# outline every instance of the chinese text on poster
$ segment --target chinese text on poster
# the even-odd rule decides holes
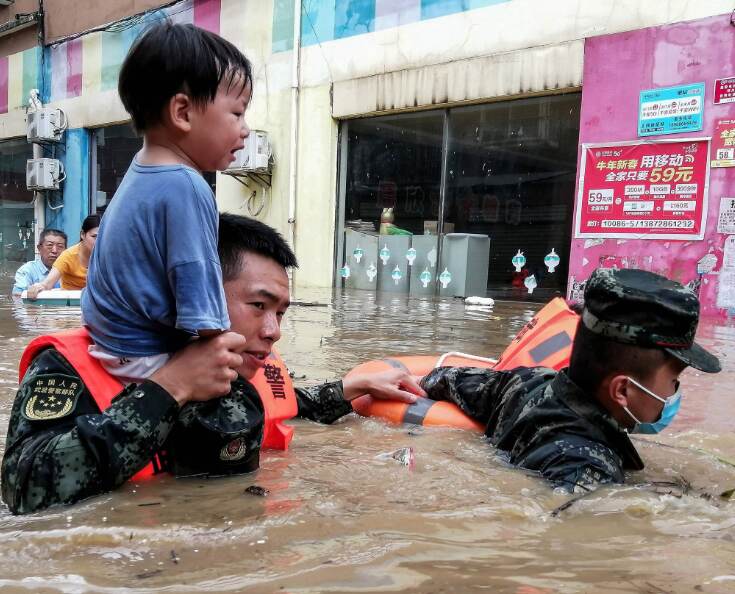
[[[704,220],[706,212],[709,157],[709,140],[703,139],[676,141],[616,143],[606,145],[584,145],[575,222],[576,237],[686,239],[702,238],[704,233]]]

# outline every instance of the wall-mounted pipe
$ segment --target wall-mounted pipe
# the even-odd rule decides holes
[[[294,0],[294,7],[293,49],[292,66],[291,101],[290,144],[290,155],[289,164],[290,168],[289,181],[288,214],[288,238],[291,246],[295,251],[296,229],[297,180],[298,166],[298,155],[300,96],[300,68],[301,46],[301,22],[302,0]]]

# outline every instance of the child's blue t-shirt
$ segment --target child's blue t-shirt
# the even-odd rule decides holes
[[[119,356],[139,357],[172,352],[181,348],[200,330],[230,328],[217,249],[218,231],[218,214],[212,190],[198,172],[184,165],[142,166],[134,160],[103,217],[88,270],[87,285],[81,296],[82,317],[93,341],[102,349]]]

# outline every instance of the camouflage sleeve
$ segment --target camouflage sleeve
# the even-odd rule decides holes
[[[434,400],[454,402],[463,412],[483,423],[487,423],[496,406],[501,400],[503,395],[519,381],[516,375],[507,371],[495,371],[483,368],[453,367],[441,367],[433,370],[421,380],[421,385],[427,393],[428,397]]]
[[[299,417],[326,424],[330,424],[345,415],[353,411],[351,404],[344,399],[342,382],[338,381],[310,387],[295,389],[298,406],[298,413]]]
[[[151,381],[126,388],[105,412],[100,413],[92,397],[75,372],[59,354],[50,349],[38,356],[29,369],[19,389],[10,415],[5,455],[2,461],[2,494],[12,513],[29,513],[55,504],[70,503],[116,488],[145,466],[166,438],[178,414],[178,405],[166,391]],[[57,384],[61,377],[78,381],[80,388],[72,402],[54,411],[41,397],[39,385],[53,378]]]
[[[552,441],[540,445],[527,452],[514,462],[523,467],[537,471],[548,480],[570,492],[593,489],[597,485],[607,483],[624,483],[624,476],[621,459],[611,449],[600,443],[577,435],[565,434],[557,434]]]

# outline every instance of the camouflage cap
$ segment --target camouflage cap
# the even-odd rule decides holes
[[[699,316],[699,301],[695,293],[681,284],[654,273],[635,269],[596,269],[586,283],[582,321],[589,330],[615,341],[647,347],[661,348],[688,365],[705,372],[712,373],[719,372],[721,368],[718,358],[694,342]]]

